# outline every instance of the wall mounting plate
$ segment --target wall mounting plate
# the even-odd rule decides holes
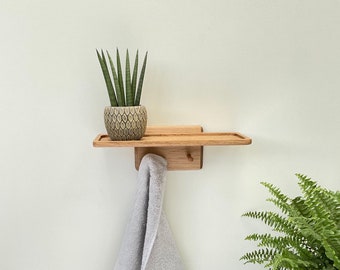
[[[135,147],[135,167],[138,171],[141,160],[146,153],[151,153],[159,155],[163,157],[167,160],[167,170],[194,170],[201,169],[203,164],[203,146],[158,146],[156,147]],[[149,127],[146,132],[146,136],[155,136],[160,135],[167,136],[166,134],[180,135],[181,134],[193,134],[202,133],[203,130],[201,126],[189,126],[185,127]]]

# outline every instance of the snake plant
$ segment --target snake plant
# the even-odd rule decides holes
[[[123,74],[119,51],[120,50],[116,49],[116,67],[108,51],[106,51],[106,57],[102,49],[100,52],[96,50],[97,55],[102,71],[109,96],[111,107],[134,106],[139,106],[140,102],[146,66],[147,60],[147,52],[146,52],[143,63],[141,71],[139,75],[138,83],[137,85],[138,69],[138,50],[137,50],[135,58],[133,70],[131,75],[130,63],[129,50],[126,51],[125,76]],[[125,77],[125,82],[123,81],[123,77]],[[108,66],[110,66],[111,73],[110,71]]]
[[[264,267],[274,270],[284,270],[288,269],[297,270],[340,270],[340,191],[334,192],[321,187],[314,181],[303,175],[297,174],[302,195],[294,198],[290,198],[282,193],[280,189],[271,184],[264,182],[260,183],[267,188],[273,197],[266,200],[273,203],[276,207],[280,209],[280,213],[269,211],[251,211],[244,214],[244,216],[260,220],[273,229],[274,235],[269,233],[261,234],[254,233],[246,237],[246,240],[255,241],[260,249],[245,254],[241,259],[247,263],[264,264]]]

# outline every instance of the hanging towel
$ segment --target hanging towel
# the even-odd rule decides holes
[[[114,270],[182,270],[184,269],[171,231],[162,207],[166,178],[165,178],[167,162],[164,158],[154,154],[148,154],[143,157],[141,162],[138,174],[138,186],[136,199],[130,222],[127,227],[123,241]]]

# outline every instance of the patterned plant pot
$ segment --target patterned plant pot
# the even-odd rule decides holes
[[[145,106],[138,106],[116,107],[112,107],[106,106],[104,112],[104,120],[106,129],[108,134],[111,139],[115,141],[132,140],[138,140],[142,138],[145,132],[147,124],[147,112]]]

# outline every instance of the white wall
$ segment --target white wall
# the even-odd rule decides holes
[[[0,270],[107,270],[112,269],[134,199],[136,179],[132,149],[92,149],[92,139],[104,130],[102,111],[109,102],[94,48],[149,50],[149,58],[142,101],[148,108],[149,124],[200,124],[208,131],[239,131],[254,138],[251,146],[205,148],[203,170],[187,172],[169,172],[164,205],[187,270],[263,269],[257,266],[245,266],[237,259],[254,246],[242,240],[246,234],[262,229],[259,223],[239,217],[247,210],[269,207],[264,200],[268,194],[258,183],[264,180],[274,183],[293,196],[298,192],[294,172],[308,174],[327,188],[339,189],[340,117],[340,2],[336,0],[237,0],[174,0],[170,1],[84,0],[0,0],[0,126]]]

